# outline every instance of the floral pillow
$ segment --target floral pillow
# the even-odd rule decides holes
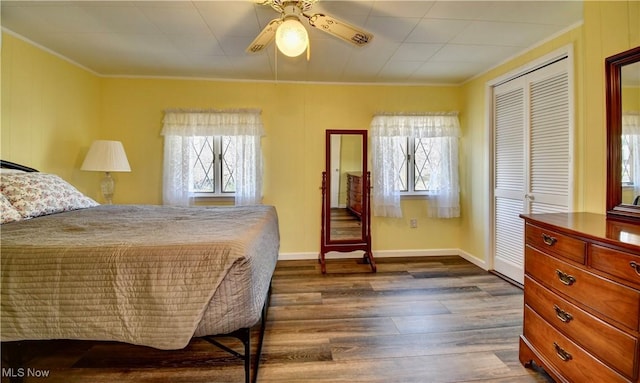
[[[97,202],[81,193],[74,187],[56,175],[44,173],[24,173],[22,174],[1,174],[0,179],[0,191],[23,218],[29,218],[66,211],[96,206]]]
[[[21,214],[14,208],[6,197],[2,194],[0,194],[0,224],[8,223],[21,220],[22,218]]]
[[[23,174],[26,172],[22,170],[4,168],[0,168],[0,174]]]

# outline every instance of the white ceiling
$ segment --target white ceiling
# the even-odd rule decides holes
[[[254,80],[419,84],[460,84],[566,29],[582,22],[582,0],[550,1],[347,1],[319,0],[307,14],[324,13],[362,28],[374,34],[372,42],[364,47],[355,47],[310,26],[311,58],[309,62],[304,55],[292,59],[275,53],[274,44],[259,54],[249,54],[244,51],[263,27],[279,14],[271,8],[252,0],[218,1],[13,1],[1,0],[1,21],[3,29],[13,32],[101,75],[108,76],[159,76]]]

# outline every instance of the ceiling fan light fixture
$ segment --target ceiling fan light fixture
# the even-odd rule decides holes
[[[287,17],[277,29],[275,39],[278,49],[285,55],[291,57],[296,57],[303,53],[306,49],[308,45],[308,33],[297,17]]]

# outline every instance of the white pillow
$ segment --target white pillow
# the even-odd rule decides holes
[[[0,191],[23,218],[29,218],[66,211],[90,207],[99,205],[96,201],[84,195],[57,175],[37,172],[18,174],[0,174]]]
[[[22,218],[21,214],[14,208],[6,197],[2,194],[0,194],[0,223],[5,224],[3,223],[8,223],[21,220]]]

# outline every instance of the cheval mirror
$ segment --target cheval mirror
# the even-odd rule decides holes
[[[321,234],[321,250],[319,256],[322,273],[326,273],[326,266],[325,257],[327,252],[343,252],[364,251],[363,261],[371,266],[372,271],[376,272],[376,265],[371,250],[370,217],[370,175],[367,169],[367,130],[326,130],[326,163],[325,170],[322,174],[322,211]]]
[[[607,217],[611,219],[629,221],[640,222],[640,46],[609,57],[605,61],[606,83],[607,121]]]

